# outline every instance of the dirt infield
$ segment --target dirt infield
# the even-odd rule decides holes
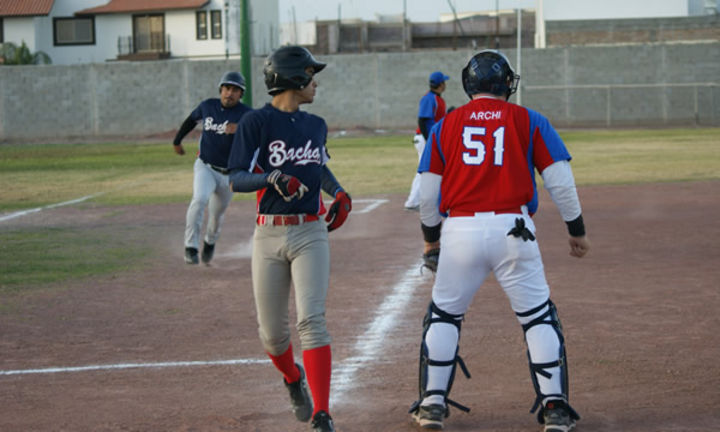
[[[311,430],[293,419],[279,375],[264,358],[257,334],[250,282],[249,240],[253,229],[253,202],[232,202],[212,267],[184,265],[182,241],[186,204],[117,209],[86,205],[43,211],[0,224],[2,230],[20,226],[91,226],[109,230],[131,228],[139,240],[155,252],[142,269],[29,290],[0,300],[0,431],[251,431],[290,432]],[[585,187],[580,190],[592,250],[582,261],[569,257],[564,224],[545,194],[535,221],[552,294],[564,324],[570,368],[571,401],[582,416],[577,431],[720,431],[720,226],[720,181],[632,186]],[[357,201],[346,225],[331,235],[332,266],[328,313],[334,360],[332,412],[339,432],[413,432],[407,409],[416,397],[417,354],[422,318],[430,296],[432,277],[419,274],[420,235],[417,214],[402,210],[403,196],[376,196]],[[473,377],[457,376],[451,397],[472,408],[468,414],[454,410],[446,423],[447,431],[540,431],[530,410],[534,395],[527,366],[523,335],[500,288],[491,280],[480,290],[462,328],[460,351]]]

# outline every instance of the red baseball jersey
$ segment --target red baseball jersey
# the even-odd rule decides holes
[[[572,159],[560,137],[544,116],[527,108],[494,98],[478,98],[451,112],[433,128],[419,165],[418,172],[431,172],[442,176],[439,209],[443,215],[452,210],[466,212],[500,211],[527,205],[530,215],[536,212],[538,204],[535,176],[535,168],[541,173],[548,166],[557,161]]]

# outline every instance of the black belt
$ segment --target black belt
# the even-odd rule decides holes
[[[226,174],[225,175],[229,173],[229,170],[226,168],[221,167],[217,166],[211,164],[201,160],[202,162],[212,169],[222,174]]]

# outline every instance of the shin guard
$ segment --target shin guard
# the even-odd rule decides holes
[[[436,323],[446,323],[454,325],[457,329],[459,338],[463,315],[453,315],[443,311],[431,302],[423,321],[423,338],[420,349],[419,368],[419,380],[418,384],[419,392],[419,398],[411,407],[410,412],[416,411],[426,397],[436,395],[442,396],[446,405],[451,405],[463,411],[468,412],[468,408],[448,398],[454,379],[457,367],[459,365],[465,376],[470,379],[470,375],[461,357],[458,355],[459,347],[456,347],[453,359],[446,361],[433,360],[430,356],[426,340],[427,333],[432,325]],[[428,375],[430,366],[445,367],[451,367],[449,379],[445,390],[437,389],[428,390]],[[449,410],[446,410],[446,416],[449,415]]]
[[[527,333],[529,329],[537,325],[551,325],[558,337],[559,345],[558,359],[554,361],[542,363],[533,363],[530,353],[529,346],[527,353],[531,377],[536,394],[536,398],[530,412],[534,413],[540,408],[537,414],[538,423],[544,423],[544,406],[543,402],[549,399],[559,399],[565,401],[568,405],[571,417],[578,421],[580,417],[569,404],[568,367],[562,327],[555,305],[549,299],[539,306],[528,311],[515,314],[520,318],[532,316],[546,309],[548,309],[528,322],[522,325],[527,344]],[[557,394],[543,394],[538,380],[538,375],[548,379],[552,378],[552,374],[546,370],[555,367],[559,367],[561,389],[561,393]]]

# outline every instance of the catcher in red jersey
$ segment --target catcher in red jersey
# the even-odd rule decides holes
[[[590,250],[570,162],[571,158],[562,140],[546,118],[535,111],[507,102],[517,87],[519,79],[502,53],[486,49],[472,57],[462,72],[463,88],[472,101],[448,114],[432,130],[418,169],[421,174],[421,193],[420,215],[426,255],[433,250],[440,250],[432,297],[425,319],[420,354],[419,398],[411,408],[412,417],[421,428],[442,429],[450,404],[463,410],[469,409],[448,398],[457,366],[470,377],[459,355],[459,339],[462,321],[473,298],[491,271],[505,293],[525,335],[530,370],[536,396],[532,410],[547,432],[568,432],[580,417],[569,404],[568,371],[562,327],[547,282],[531,216],[538,210],[538,200],[535,171],[539,172],[550,195],[567,225],[571,257],[582,257]]]

